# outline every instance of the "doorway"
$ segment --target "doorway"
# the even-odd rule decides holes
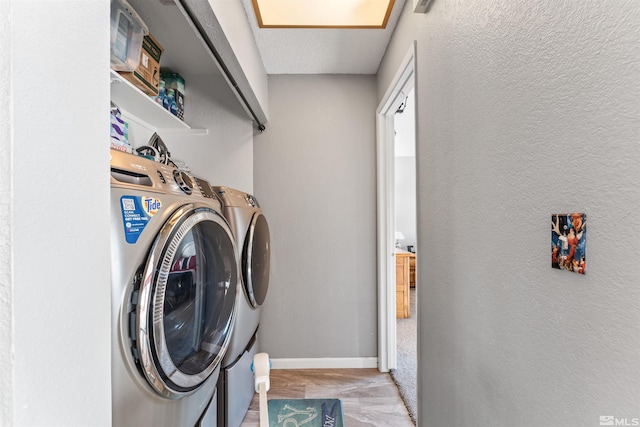
[[[415,90],[411,89],[395,113],[394,120],[395,137],[394,152],[395,173],[394,190],[396,249],[396,280],[395,284],[397,302],[396,307],[396,367],[391,370],[391,375],[415,424],[417,420],[417,305],[416,297],[418,292],[415,273],[417,257],[416,250],[417,245],[416,208],[416,158],[415,153],[416,143],[415,120]]]
[[[411,45],[382,100],[376,112],[377,140],[377,249],[378,261],[377,265],[378,297],[378,367],[381,372],[386,372],[397,367],[396,304],[396,267],[395,258],[396,248],[395,179],[395,143],[394,116],[415,86],[415,53],[416,45],[415,40]]]
[[[419,326],[417,320],[417,300],[419,292],[414,278],[415,292],[410,290],[411,272],[407,265],[411,257],[416,261],[415,255],[409,253],[408,246],[416,247],[416,159],[415,154],[416,140],[415,57],[416,43],[414,40],[400,65],[377,110],[377,196],[378,232],[377,236],[378,258],[378,366],[380,371],[391,373],[413,421],[417,424],[417,331]],[[411,165],[412,173],[407,174],[407,165]],[[412,211],[412,215],[406,215],[408,210]],[[408,102],[413,104],[408,110]],[[408,197],[414,200],[401,200]],[[397,314],[405,318],[398,319]]]

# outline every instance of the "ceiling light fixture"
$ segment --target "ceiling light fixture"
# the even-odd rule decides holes
[[[394,0],[252,0],[258,23],[261,28],[335,28],[382,29],[386,27],[388,19],[394,4]]]

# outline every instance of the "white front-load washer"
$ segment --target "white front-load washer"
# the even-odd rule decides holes
[[[204,425],[203,421],[215,419],[216,389],[221,363],[228,346],[234,324],[240,292],[240,272],[235,241],[231,229],[221,213],[221,203],[207,182],[169,165],[111,149],[112,343],[112,422],[114,426],[159,427]]]
[[[254,377],[251,368],[253,357],[258,351],[257,330],[259,325],[262,306],[265,301],[269,284],[270,264],[270,234],[268,224],[256,198],[249,194],[229,187],[213,186],[222,201],[223,213],[230,225],[235,237],[240,256],[240,262],[242,273],[242,295],[239,299],[236,322],[228,350],[223,360],[218,387],[218,427],[239,427],[249,407],[255,392]]]

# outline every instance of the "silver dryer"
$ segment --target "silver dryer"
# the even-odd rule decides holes
[[[258,351],[257,332],[259,325],[262,306],[266,298],[269,284],[271,247],[268,223],[256,198],[249,194],[230,187],[213,187],[223,202],[223,213],[234,233],[239,254],[242,273],[242,295],[239,300],[237,318],[228,351],[224,358],[218,386],[218,427],[239,427],[248,409],[255,392],[254,377],[251,368],[253,357]]]

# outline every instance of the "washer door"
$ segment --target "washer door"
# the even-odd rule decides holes
[[[185,205],[175,212],[163,227],[152,247],[144,270],[138,295],[133,295],[132,300],[138,299],[135,314],[135,324],[131,326],[134,357],[150,385],[162,396],[173,399],[178,399],[194,392],[216,369],[226,350],[235,315],[238,287],[239,271],[235,255],[235,243],[228,225],[217,212],[207,207],[191,205]]]
[[[266,297],[269,284],[270,266],[270,237],[269,228],[266,219],[262,213],[256,211],[252,218],[245,238],[242,263],[243,269],[243,277],[247,295],[252,306],[256,308],[262,305]]]

